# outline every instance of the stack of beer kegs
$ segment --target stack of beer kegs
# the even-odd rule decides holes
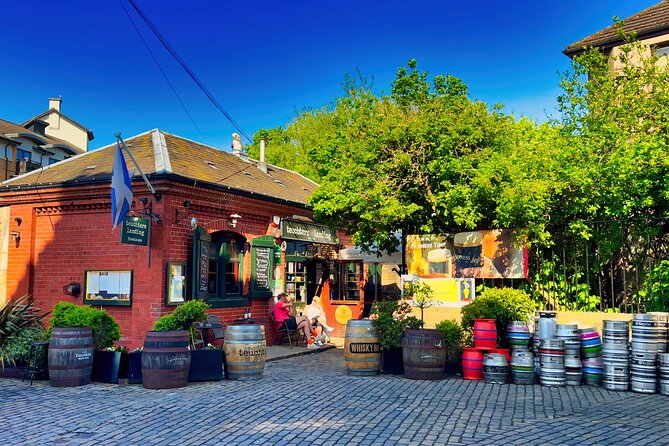
[[[580,353],[580,342],[578,324],[557,324],[556,339],[560,339],[564,341],[566,382],[567,385],[580,385],[582,377],[582,367]]]
[[[549,386],[563,386],[566,384],[564,340],[558,339],[542,339],[541,342],[539,352],[541,366],[540,375],[540,381],[542,385]]]
[[[658,353],[665,353],[669,352],[668,345],[668,337],[669,333],[668,331],[669,313],[665,312],[652,312],[648,313],[656,318],[657,328],[658,349]]]
[[[603,320],[603,365],[604,369],[603,378],[603,384],[606,389],[622,391],[627,390],[629,386],[629,322],[617,320]]]
[[[583,379],[586,385],[601,385],[603,376],[602,344],[600,336],[594,327],[580,328],[580,337]]]
[[[632,322],[632,344],[631,377],[631,390],[635,392],[644,393],[655,393],[657,390],[657,380],[656,359],[658,351],[657,317],[650,314],[634,314]]]
[[[659,387],[661,395],[669,395],[669,353],[659,353],[658,355],[659,369]]]
[[[512,356],[515,351],[529,351],[530,345],[530,333],[526,322],[522,321],[511,321],[507,327],[507,336]]]
[[[535,332],[532,340],[533,350],[535,354],[535,373],[537,377],[541,378],[541,357],[540,352],[542,339],[551,339],[555,338],[556,330],[556,312],[552,311],[539,311],[535,319]]]

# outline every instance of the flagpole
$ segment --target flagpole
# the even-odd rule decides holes
[[[144,174],[135,158],[126,145],[124,141],[121,136],[120,132],[116,132],[115,136],[132,160],[138,170],[140,174],[147,186],[149,190],[153,195],[155,197],[156,201],[160,201],[161,196],[155,190],[149,181],[145,174]]]

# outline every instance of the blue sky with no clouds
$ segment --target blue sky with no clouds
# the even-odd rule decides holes
[[[139,6],[220,103],[247,134],[288,123],[300,109],[323,107],[340,94],[344,73],[354,73],[357,66],[366,77],[373,77],[376,91],[388,92],[396,70],[410,59],[416,59],[421,70],[460,77],[469,85],[471,96],[488,103],[505,103],[507,112],[543,120],[554,113],[560,72],[569,69],[570,60],[560,52],[568,45],[611,24],[613,16],[627,17],[658,2],[645,0],[533,1],[348,1],[236,2],[205,0],[181,1],[135,0]],[[156,128],[228,150],[234,129],[162,47],[125,0],[107,2],[75,0],[60,2],[40,0],[25,2],[8,2],[2,6],[5,18],[10,18],[2,32],[3,68],[0,72],[0,118],[19,123],[47,109],[47,97],[63,95],[62,111],[94,131],[93,149],[112,143],[117,130],[127,137]],[[120,4],[125,5],[201,131],[195,128],[156,66]]]

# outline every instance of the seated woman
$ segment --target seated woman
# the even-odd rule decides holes
[[[278,302],[274,305],[273,312],[274,318],[276,322],[276,329],[280,329],[285,324],[289,330],[296,330],[301,329],[304,333],[306,339],[309,339],[311,335],[311,325],[308,318],[304,316],[292,316],[292,304],[289,302],[285,293],[281,293],[278,297]]]
[[[328,325],[323,307],[322,306],[320,296],[314,296],[312,303],[306,306],[304,310],[305,315],[311,323],[317,336],[321,335],[325,329],[326,336],[335,329]]]

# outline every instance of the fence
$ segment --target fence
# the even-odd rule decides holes
[[[665,287],[669,298],[669,284],[657,283],[660,262],[669,259],[669,218],[580,222],[568,225],[549,228],[554,244],[549,248],[531,248],[529,255],[529,270],[528,287],[535,298],[547,309],[636,312],[644,311],[649,303],[665,298]]]

